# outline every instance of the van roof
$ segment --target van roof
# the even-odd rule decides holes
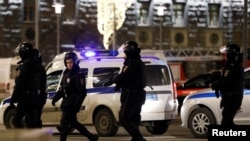
[[[163,51],[157,50],[142,50],[141,52],[141,56],[143,61],[149,63],[149,62],[152,64],[167,64],[166,59],[163,53]],[[63,62],[64,58],[64,57],[67,52],[63,52],[55,56],[53,60],[46,66],[46,70],[48,74],[49,73],[52,71],[63,70],[61,69],[65,67]],[[103,56],[91,57],[87,58],[82,56],[81,51],[72,51],[77,54],[79,60],[88,60],[91,62],[99,61],[103,60],[107,61],[108,60],[116,59],[113,61],[116,62],[115,60],[120,59],[124,60],[123,56],[123,53],[120,53],[116,56]],[[109,51],[108,49],[107,51]]]
[[[160,50],[142,49],[144,50],[141,50],[141,56],[144,57],[156,57],[163,61],[165,61],[167,64],[167,59],[164,54],[164,51]],[[60,60],[64,59],[64,57],[67,52],[62,52],[64,53],[59,54],[54,57],[53,61],[56,60]],[[74,51],[72,52],[76,53],[79,59],[87,59],[81,55],[81,51]],[[111,58],[115,56],[99,56],[97,57],[92,57],[95,58]],[[118,55],[114,57],[123,57],[124,53],[123,55],[123,52],[118,51]],[[108,51],[110,50],[105,50]]]

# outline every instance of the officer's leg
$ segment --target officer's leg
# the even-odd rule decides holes
[[[133,117],[132,118],[133,123],[138,126],[140,125],[141,119],[141,113],[140,115],[141,111],[141,106],[138,106],[137,110],[135,109],[136,110]]]
[[[232,97],[226,97],[224,104],[224,107],[222,111],[222,118],[221,125],[231,126],[235,124],[234,123],[233,120],[236,113],[238,109],[238,105],[237,107],[238,104],[235,103],[237,103],[237,99],[236,99]]]
[[[38,128],[40,127],[38,115],[39,115],[39,109],[37,108],[38,107],[33,105],[31,108],[31,105],[28,109],[27,107],[26,119],[27,117],[26,122],[28,128]]]
[[[40,103],[39,102],[39,98],[38,94],[34,93],[28,93],[24,96],[26,97],[23,97],[23,101],[25,102],[26,107],[26,111],[25,115],[27,127],[30,128],[38,128],[39,126],[39,118],[38,120],[39,107]]]
[[[14,127],[17,128],[23,128],[23,116],[24,118],[26,108],[25,108],[23,104],[19,103],[18,103],[16,107],[14,116],[13,121]]]
[[[38,111],[38,116],[37,114],[38,118],[37,116],[38,122],[38,126],[40,129],[43,125],[41,117],[42,115],[43,108],[45,104],[46,103],[43,103],[39,106]]]
[[[41,126],[43,126],[41,117],[42,113],[42,109],[41,108],[37,110],[39,111],[37,116],[38,122],[38,127],[41,128],[43,127]]]
[[[229,116],[230,121],[229,122],[230,125],[235,125],[234,122],[234,118],[237,112],[241,105],[242,99],[240,97],[234,96],[230,99],[230,103],[231,103],[229,106],[231,110],[230,110],[228,114]]]
[[[60,135],[60,141],[66,141],[67,136],[69,131],[71,128],[70,121],[69,123],[70,119],[70,116],[72,116],[68,113],[70,112],[62,112],[62,115],[60,123],[61,128]]]
[[[141,114],[140,116],[141,110],[141,105],[137,105],[137,108],[135,108],[135,111],[133,115],[131,120],[132,122],[132,127],[135,127],[133,128],[134,130],[132,136],[132,141],[146,141],[142,136],[140,132],[139,127],[141,120]]]
[[[128,116],[128,110],[126,109],[124,104],[122,103],[120,108],[119,115],[119,121],[127,132],[131,135],[132,133],[127,126],[128,126],[128,119],[127,121],[129,115],[130,116],[129,114]]]
[[[125,106],[127,105],[122,105],[120,111],[119,116],[120,114],[120,121],[126,131],[132,136],[132,140],[136,140],[135,139],[138,141],[143,140],[142,136],[139,130],[139,125],[140,121],[138,122],[139,117],[138,116],[138,112],[142,111],[141,110],[141,106],[139,105],[131,105]],[[129,107],[130,106],[132,107]],[[133,121],[134,120],[136,121]]]
[[[25,117],[26,119],[26,123],[28,128],[40,128],[40,126],[39,121],[37,117],[38,113],[37,115],[38,112],[35,110],[31,110],[27,112],[27,116]]]
[[[98,136],[96,135],[94,135],[88,131],[86,127],[85,127],[80,123],[77,121],[77,116],[76,118],[77,113],[72,112],[70,117],[71,119],[69,120],[72,127],[73,127],[78,130],[81,134],[85,136],[91,141],[96,141],[98,140]]]

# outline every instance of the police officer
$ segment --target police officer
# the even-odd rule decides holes
[[[220,105],[222,109],[222,118],[221,125],[231,126],[235,124],[234,123],[233,120],[237,112],[240,108],[242,102],[243,94],[244,69],[242,65],[243,60],[242,53],[239,46],[235,44],[229,44],[226,46],[225,53],[226,61],[223,68],[222,69],[222,73],[219,80],[217,81],[212,82],[210,86],[214,90],[219,90],[221,94],[222,99]],[[216,96],[219,97],[219,95]]]
[[[46,74],[44,77],[43,67],[42,67],[40,62],[36,59],[35,58],[34,49],[32,45],[32,44],[25,42],[19,44],[17,48],[15,50],[19,55],[22,61],[18,62],[19,65],[17,69],[17,77],[16,75],[14,90],[12,94],[11,101],[10,105],[14,105],[14,103],[17,103],[16,110],[13,121],[14,126],[17,128],[21,128],[24,126],[23,117],[27,117],[26,121],[28,129],[29,128],[36,128],[40,127],[40,122],[39,124],[40,119],[38,118],[40,106],[41,106],[40,98],[42,81],[45,81],[46,77]]]
[[[73,52],[69,52],[65,54],[64,63],[66,67],[66,69],[63,73],[62,81],[61,81],[59,90],[54,97],[51,104],[55,106],[55,103],[61,98],[63,98],[62,102],[60,106],[62,110],[62,115],[60,125],[61,123],[61,132],[60,141],[66,141],[67,135],[69,131],[73,128],[76,128],[81,134],[85,136],[91,141],[96,141],[98,140],[98,136],[91,133],[80,123],[77,120],[77,115],[86,96],[86,90],[85,77],[83,73],[80,70],[78,63],[77,55]]]
[[[142,105],[144,104],[146,95],[144,88],[146,85],[145,65],[142,61],[141,59],[140,52],[141,50],[136,42],[132,41],[128,41],[123,44],[122,48],[124,49],[125,57],[124,65],[120,74],[117,75],[113,81],[116,83],[116,89],[122,88],[121,89],[121,95],[120,99],[121,105],[119,113],[119,120],[120,122],[128,133],[132,136],[132,141],[146,141],[142,136],[139,130],[139,125],[141,120],[141,116],[140,114]]]
[[[37,61],[40,63],[41,71],[41,78],[40,80],[41,82],[39,98],[40,102],[40,109],[38,113],[39,123],[39,127],[42,127],[42,119],[41,121],[42,110],[46,102],[47,96],[46,88],[47,80],[46,73],[45,69],[42,64],[42,58],[41,54],[38,49],[35,48],[33,49],[34,53],[34,58],[38,60]]]

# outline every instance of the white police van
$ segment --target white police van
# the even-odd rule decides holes
[[[181,126],[184,128],[188,128],[194,136],[194,137],[201,138],[207,138],[208,134],[208,125],[219,125],[221,124],[222,116],[222,110],[220,106],[221,97],[217,98],[216,99],[215,92],[215,91],[210,88],[205,88],[194,93],[190,94],[184,99],[180,114],[182,123]],[[243,98],[241,107],[237,113],[234,119],[234,123],[237,125],[250,125],[250,110],[249,106],[250,100],[250,89],[244,88],[243,91]],[[244,78],[245,82],[250,82],[250,67],[246,68],[245,67]]]
[[[0,59],[0,67],[1,65],[0,72],[1,75],[0,80],[0,93],[9,95],[12,94],[14,86],[16,74],[16,69],[18,65],[17,63],[20,61],[20,57],[16,56],[17,57],[1,58]]]
[[[124,58],[122,57],[113,56],[118,52],[97,51],[99,52],[83,51],[75,51],[80,61],[79,66],[80,64],[81,71],[85,72],[86,80],[87,96],[84,101],[81,109],[78,115],[78,119],[82,124],[89,125],[94,125],[98,134],[101,136],[112,136],[116,134],[119,127],[118,114],[120,107],[120,92],[115,92],[114,90],[115,84],[107,85],[106,80],[112,76],[119,73],[123,65]],[[162,134],[166,132],[172,120],[176,118],[177,114],[178,102],[176,98],[176,88],[170,67],[166,63],[165,61],[160,60],[156,57],[150,56],[142,56],[142,60],[146,65],[146,71],[148,79],[148,85],[145,89],[147,93],[146,96],[146,101],[142,108],[141,114],[142,116],[141,125],[146,126],[147,131],[152,134]],[[46,67],[47,75],[47,86],[48,98],[43,110],[42,119],[44,126],[59,126],[61,115],[60,104],[62,99],[56,103],[55,108],[51,103],[53,97],[58,87],[63,71],[65,68],[63,61],[65,53],[63,53],[56,56],[50,64]],[[10,98],[5,98],[0,105],[0,124],[4,124],[8,128],[12,128],[13,126],[11,122],[14,110],[9,107]],[[96,54],[100,56],[90,57],[86,57],[89,55],[93,55]],[[112,56],[103,56],[108,54]]]

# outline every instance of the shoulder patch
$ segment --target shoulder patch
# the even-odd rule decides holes
[[[228,70],[225,70],[224,75],[224,77],[227,77],[230,71],[231,70],[226,69]]]
[[[125,66],[122,71],[123,72],[125,72],[127,70],[128,66]]]
[[[20,74],[20,70],[18,68],[16,71],[16,76],[17,78]]]

